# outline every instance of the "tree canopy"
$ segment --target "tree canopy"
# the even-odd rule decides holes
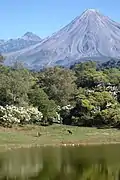
[[[119,124],[120,120],[120,68],[98,69],[95,62],[88,62],[77,64],[74,68],[70,69],[66,69],[61,67],[55,67],[47,68],[39,72],[30,71],[24,68],[24,66],[16,62],[13,67],[6,67],[1,64],[0,69],[0,104],[1,110],[3,106],[3,108],[9,118],[11,113],[7,112],[8,108],[11,112],[16,112],[7,107],[10,106],[13,110],[15,106],[21,113],[21,107],[24,107],[24,109],[30,109],[31,107],[36,108],[30,112],[34,115],[33,111],[36,111],[35,116],[37,119],[37,114],[38,112],[42,113],[38,116],[42,122],[51,122],[55,120],[59,117],[60,122],[64,124],[68,124],[80,126],[115,126]],[[2,115],[2,109],[1,111],[1,117]],[[6,118],[1,118],[2,120]]]

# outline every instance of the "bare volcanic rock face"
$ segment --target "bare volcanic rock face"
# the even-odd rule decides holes
[[[120,58],[120,24],[113,21],[108,17],[103,15],[96,10],[92,9],[89,9],[83,12],[81,16],[76,17],[73,21],[56,33],[55,33],[50,37],[45,39],[41,42],[28,48],[9,54],[8,55],[7,61],[11,60],[11,62],[17,60],[23,60],[28,67],[35,68],[41,68],[45,66],[51,66],[60,65],[68,67],[78,62],[89,59],[104,61],[105,59],[114,58]]]

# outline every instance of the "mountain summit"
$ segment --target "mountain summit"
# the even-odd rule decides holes
[[[28,33],[25,33],[22,37],[14,39],[10,39],[6,41],[7,40],[4,40],[0,39],[0,53],[6,53],[13,52],[26,48],[30,47],[30,46],[39,43],[37,42],[41,42],[41,38],[40,37],[36,35],[31,32],[26,32]]]
[[[37,42],[41,41],[41,38],[35,34],[31,32],[26,32],[22,37],[22,39],[30,41],[39,41]]]
[[[86,9],[81,15],[77,17],[71,22],[66,26],[57,32],[52,35],[52,36],[35,45],[34,45],[29,48],[24,49],[18,52],[14,53],[8,55],[8,59],[11,58],[14,62],[14,57],[16,57],[16,59],[22,59],[32,68],[41,68],[45,66],[50,66],[61,65],[67,67],[71,66],[72,65],[77,62],[90,59],[100,60],[100,61],[104,60],[104,61],[109,59],[110,58],[119,58],[120,56],[120,24],[115,22],[108,17],[101,14],[98,10],[92,9]]]

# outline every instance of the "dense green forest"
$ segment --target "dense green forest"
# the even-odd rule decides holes
[[[75,65],[72,69],[67,69],[60,67],[55,67],[43,69],[41,72],[36,72],[30,71],[26,69],[20,64],[16,62],[13,67],[7,67],[0,64],[0,122],[1,126],[7,127],[11,127],[15,124],[34,124],[49,125],[53,123],[60,123],[70,125],[84,126],[107,127],[119,127],[120,117],[120,68],[106,68],[98,70],[95,62],[90,61],[88,62],[82,63]],[[4,61],[1,55],[0,62]]]

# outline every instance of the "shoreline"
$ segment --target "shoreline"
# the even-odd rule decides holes
[[[51,147],[60,147],[58,148],[63,147],[79,147],[83,146],[81,147],[86,146],[94,146],[109,145],[116,145],[118,144],[119,146],[120,142],[114,142],[110,141],[112,142],[95,142],[97,143],[93,142],[88,142],[72,143],[63,143],[51,144],[53,143],[49,144],[26,144],[28,145],[23,144],[19,145],[21,144],[15,145],[17,144],[2,145],[0,145],[0,153],[3,152],[5,152],[11,150],[17,150],[23,148],[27,149],[29,148],[33,148],[37,147],[38,148],[49,147],[53,148]],[[3,148],[3,151],[1,151],[1,148]]]
[[[45,147],[68,147],[89,146],[111,145],[120,144],[120,131],[119,131],[115,129],[100,129],[84,127],[78,127],[58,125],[55,125],[46,127],[38,126],[27,126],[20,128],[14,128],[10,129],[0,128],[0,151],[4,152],[4,151],[17,149],[24,148]],[[68,129],[74,133],[71,136],[67,131]],[[41,132],[41,136],[37,136],[37,132]]]

